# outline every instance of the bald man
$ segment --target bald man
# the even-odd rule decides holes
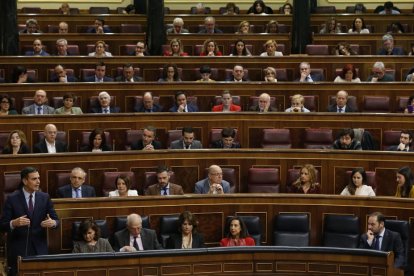
[[[72,75],[67,75],[67,72],[64,66],[62,65],[56,65],[54,69],[54,73],[51,78],[50,81],[53,82],[59,82],[63,83],[72,82],[76,82],[78,81],[77,78]]]
[[[163,107],[159,105],[154,103],[154,98],[151,92],[145,92],[142,99],[142,103],[139,105],[134,106],[134,111],[137,112],[151,113],[154,112],[162,112],[163,108]]]
[[[348,93],[344,90],[339,90],[336,95],[335,104],[333,104],[329,106],[327,111],[330,112],[343,113],[356,112],[356,110],[349,105],[348,104]]]
[[[56,140],[58,130],[54,124],[48,124],[45,126],[44,133],[44,139],[38,143],[34,145],[33,149],[33,153],[58,153],[67,152],[67,145],[64,143]]]
[[[230,193],[230,183],[224,180],[223,179],[223,174],[222,170],[219,166],[215,165],[211,165],[208,169],[208,177],[202,180],[198,181],[195,185],[195,189],[194,193],[197,194],[219,194]]]
[[[37,115],[50,114],[54,114],[55,110],[53,107],[49,106],[46,104],[48,100],[46,91],[40,89],[35,92],[34,98],[34,102],[33,104],[23,108],[22,110],[22,114],[27,115]]]

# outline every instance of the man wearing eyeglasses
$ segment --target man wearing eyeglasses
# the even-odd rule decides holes
[[[376,61],[378,62],[375,62],[372,68],[372,75],[369,76],[367,80],[369,82],[390,82],[395,81],[394,76],[387,74],[386,75],[385,67],[384,63],[380,61]]]
[[[223,174],[222,170],[219,166],[215,165],[211,165],[208,169],[208,177],[202,180],[198,181],[195,185],[195,189],[194,193],[197,194],[219,194],[230,193],[230,183],[224,180],[223,179]]]
[[[294,81],[299,82],[315,82],[324,81],[324,79],[322,75],[321,74],[312,72],[311,69],[310,64],[307,62],[302,62],[299,67],[300,71],[300,78],[298,78]]]
[[[144,42],[138,41],[140,42],[137,42],[135,49],[133,53],[131,53],[131,55],[136,56],[145,56],[149,55],[147,51],[146,46]]]

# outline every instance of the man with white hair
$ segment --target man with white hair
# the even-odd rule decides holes
[[[39,30],[39,28],[38,21],[36,19],[32,18],[26,20],[26,25],[25,29],[20,32],[20,33],[24,33],[31,34],[35,33],[39,34],[43,32]]]
[[[269,94],[267,93],[262,93],[259,97],[257,106],[256,104],[250,107],[249,111],[264,112],[276,112],[277,110],[278,109],[270,105],[271,103],[271,98]]]
[[[67,40],[63,38],[61,38],[56,41],[56,55],[59,56],[68,56],[69,54],[67,50],[69,48],[67,47],[68,43]]]
[[[128,215],[127,218],[126,228],[115,233],[114,236],[114,245],[113,249],[116,251],[125,252],[133,252],[145,250],[151,250],[162,249],[162,248],[157,239],[156,231],[148,229],[142,227],[142,219],[140,215],[132,213],[133,214]]]
[[[67,23],[63,21],[59,23],[58,28],[58,32],[61,34],[66,34],[68,33],[68,29],[69,29],[68,23]]]
[[[60,65],[56,65],[54,69],[54,76],[53,74],[50,80],[52,82],[59,82],[63,83],[72,82],[76,82],[78,81],[76,77],[72,75],[67,75],[67,73],[66,68],[62,65],[58,64]]]
[[[382,38],[383,46],[384,47],[380,49],[378,53],[378,55],[405,55],[404,49],[399,47],[394,47],[394,39],[392,35],[390,34],[385,34]]]
[[[199,31],[198,33],[206,33],[210,34],[217,33],[223,33],[221,30],[215,27],[215,22],[216,22],[214,17],[210,16],[209,16],[205,18],[204,23],[204,28]]]
[[[175,17],[173,21],[173,26],[167,29],[166,33],[169,34],[176,34],[185,33],[189,33],[188,29],[183,28],[184,22],[182,18],[180,17]]]
[[[394,76],[389,74],[386,74],[385,67],[384,63],[380,61],[376,61],[378,62],[375,62],[372,68],[372,75],[369,76],[367,80],[369,82],[390,82],[395,81]]]
[[[105,114],[116,113],[120,113],[120,108],[116,106],[111,106],[111,97],[108,92],[104,91],[101,91],[98,96],[99,106],[93,107],[91,109],[91,113],[100,113]]]

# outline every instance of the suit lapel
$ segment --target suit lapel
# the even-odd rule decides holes
[[[388,244],[390,241],[390,236],[389,238],[390,234],[389,231],[386,229],[384,233],[384,235],[382,239],[381,250],[382,251],[387,251],[389,247]]]

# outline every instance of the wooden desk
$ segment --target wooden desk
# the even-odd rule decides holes
[[[393,267],[393,254],[384,252],[374,252],[370,250],[331,249],[321,248],[261,247],[254,247],[250,248],[225,248],[203,249],[192,249],[190,254],[187,250],[166,250],[125,254],[93,254],[50,256],[19,258],[19,276],[42,273],[50,274],[54,273],[80,275],[168,275],[197,275],[205,273],[219,275],[268,275],[292,273],[303,275],[310,275],[330,273],[337,275],[377,275],[402,276],[403,272]]]

